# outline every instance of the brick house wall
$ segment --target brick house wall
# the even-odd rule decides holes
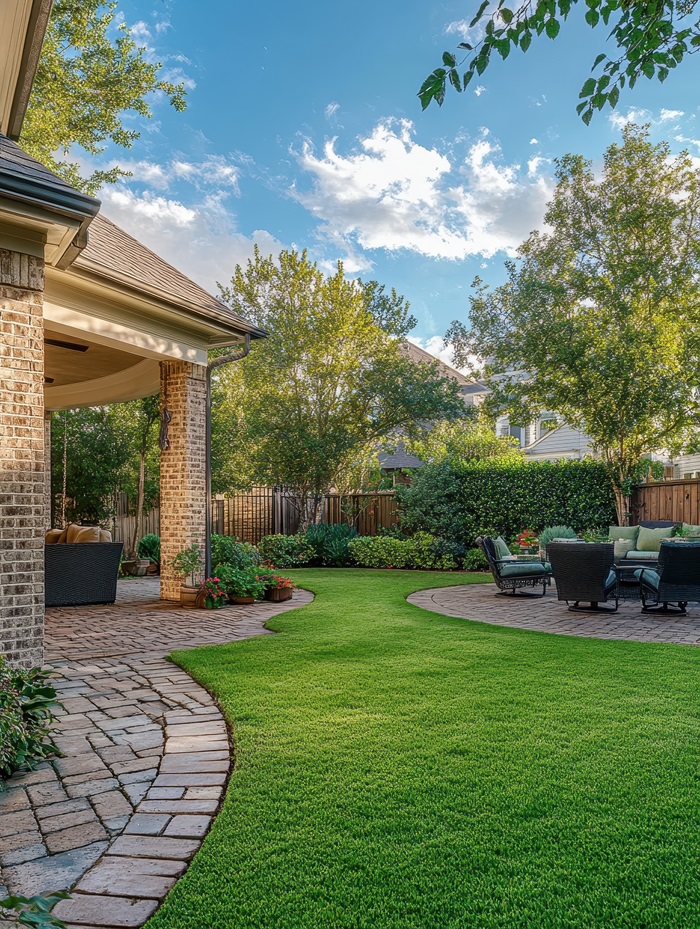
[[[0,248],[0,649],[12,663],[23,665],[40,664],[43,659],[44,578],[44,534],[48,524],[45,478],[45,456],[43,311],[44,267],[43,259]]]

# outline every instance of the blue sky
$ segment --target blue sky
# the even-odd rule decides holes
[[[101,192],[105,213],[213,292],[258,245],[265,253],[303,247],[326,268],[342,258],[348,272],[392,286],[409,299],[418,322],[414,335],[425,347],[445,356],[440,339],[453,318],[466,318],[470,285],[476,273],[493,285],[503,280],[503,262],[541,221],[553,183],[553,158],[577,151],[599,163],[604,149],[618,138],[625,119],[652,123],[653,138],[700,156],[700,129],[697,125],[700,61],[690,58],[663,85],[643,79],[632,92],[623,92],[618,111],[602,111],[587,128],[574,112],[580,88],[606,35],[583,24],[584,9],[575,10],[556,41],[540,38],[525,55],[515,51],[506,62],[497,62],[461,96],[451,93],[443,107],[421,112],[415,91],[446,49],[455,49],[476,9],[476,2],[357,1],[349,7],[325,2],[247,4],[210,0],[122,0],[119,12],[172,78],[186,80],[189,106],[183,115],[155,99],[153,120],[133,119],[143,135],[130,152],[106,151],[101,161],[117,160],[133,172],[133,178]]]

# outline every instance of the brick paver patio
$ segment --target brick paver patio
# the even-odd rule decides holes
[[[633,600],[621,601],[618,612],[610,614],[586,614],[569,612],[566,603],[557,600],[556,591],[551,587],[544,598],[522,596],[497,596],[495,584],[485,584],[424,590],[410,595],[408,601],[418,606],[441,614],[490,624],[565,635],[634,641],[694,645],[700,644],[700,604],[690,604],[687,616],[645,614],[641,612],[641,602]]]
[[[120,580],[116,605],[49,609],[46,618],[47,661],[56,671],[55,685],[65,708],[58,718],[54,741],[64,756],[11,779],[8,790],[0,793],[0,882],[11,892],[26,895],[73,887],[72,899],[60,902],[53,911],[73,929],[139,927],[153,913],[199,847],[220,804],[230,765],[228,732],[223,718],[210,696],[185,673],[164,658],[171,650],[228,642],[268,633],[263,624],[273,616],[311,601],[311,594],[298,590],[292,601],[228,607],[218,611],[185,611],[175,604],[158,600],[158,579]]]

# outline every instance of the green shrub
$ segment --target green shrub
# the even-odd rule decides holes
[[[211,558],[212,572],[215,574],[219,573],[219,568],[225,565],[239,569],[244,569],[257,566],[261,563],[262,558],[257,548],[252,544],[240,541],[236,538],[212,534],[211,539]]]
[[[0,910],[14,912],[15,916],[14,925],[30,927],[34,929],[65,929],[66,923],[51,914],[51,910],[58,901],[71,898],[70,892],[62,891],[56,891],[42,896],[25,897],[18,895],[12,895],[0,900]]]
[[[497,461],[445,462],[416,470],[411,486],[396,488],[402,529],[411,533],[428,532],[451,543],[471,546],[478,536],[495,532],[507,538],[514,538],[524,527],[540,531],[544,526],[569,525],[577,532],[593,526],[607,527],[616,521],[614,497],[611,482],[603,464],[593,460],[550,462],[530,462],[514,459]]]
[[[540,548],[544,549],[549,543],[555,539],[577,539],[577,533],[571,527],[565,526],[550,526],[543,529],[539,534],[539,542]]]
[[[427,533],[419,532],[406,541],[408,549],[408,567],[426,570],[454,570],[458,567],[456,547]]]
[[[313,551],[313,564],[334,567],[342,567],[349,564],[350,558],[348,546],[350,541],[357,537],[357,530],[345,523],[335,525],[321,524],[313,524],[308,527],[305,534],[306,541]]]
[[[260,600],[264,596],[266,584],[258,579],[256,567],[250,566],[241,568],[229,565],[221,565],[217,575],[221,585],[228,595],[242,597],[253,597]]]
[[[4,658],[0,655],[0,778],[7,778],[16,770],[33,767],[39,762],[56,752],[56,747],[47,739],[53,718],[52,709],[60,705],[56,699],[56,691],[48,682],[51,672],[39,668],[21,669],[11,667]]]
[[[359,567],[376,568],[404,568],[409,566],[409,542],[389,537],[363,537],[359,536],[349,542],[349,550],[352,561]]]
[[[404,568],[426,570],[453,570],[457,568],[461,555],[457,547],[426,533],[418,533],[414,536],[403,540],[387,536],[369,537],[358,537],[350,541],[349,546],[352,561],[360,567],[381,568]]]
[[[138,559],[148,559],[156,564],[160,564],[160,537],[156,534],[150,533],[143,536],[138,543],[137,552]]]
[[[482,551],[478,548],[473,548],[466,551],[463,560],[464,569],[468,571],[484,571],[488,570],[488,562]]]
[[[308,565],[315,555],[313,550],[303,535],[287,536],[279,534],[265,536],[260,540],[259,549],[262,560],[270,562],[275,568],[290,568]]]

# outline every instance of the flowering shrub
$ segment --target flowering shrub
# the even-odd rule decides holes
[[[530,547],[536,545],[538,542],[537,534],[531,529],[526,529],[519,533],[515,538],[516,543],[522,547]]]
[[[226,590],[218,577],[207,578],[202,584],[201,589],[205,592],[204,599],[204,607],[208,609],[217,609],[223,607],[226,603],[228,598]]]
[[[279,575],[272,572],[266,572],[257,574],[257,579],[263,583],[266,588],[278,588],[291,589],[294,585],[290,578]]]

